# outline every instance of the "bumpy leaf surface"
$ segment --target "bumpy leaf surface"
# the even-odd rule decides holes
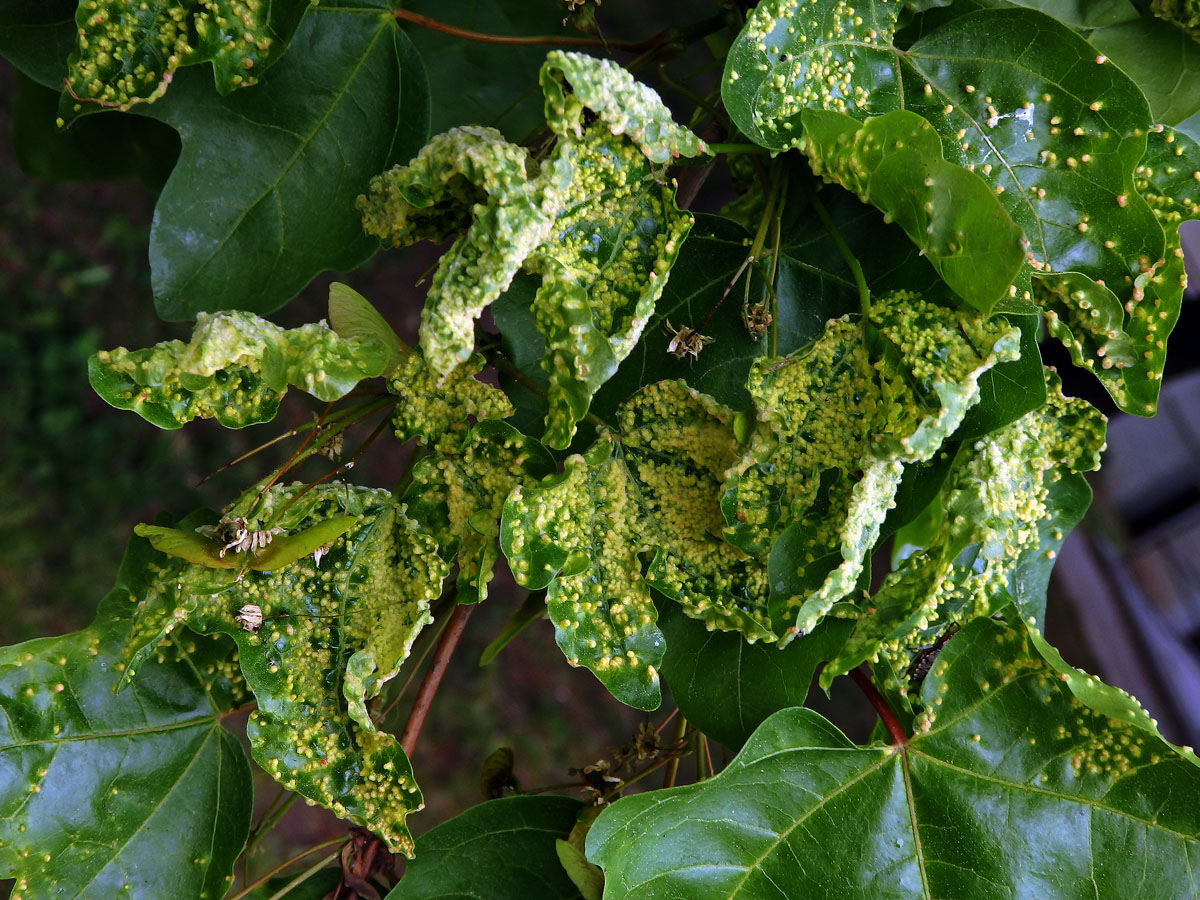
[[[800,144],[815,172],[853,191],[861,200],[877,207],[906,232],[951,288],[973,306],[987,313],[1006,294],[1023,262],[1020,231],[986,183],[975,174],[944,160],[939,136],[930,124],[916,114],[901,109],[860,123],[852,117],[834,111],[810,110],[802,115],[805,132]]]
[[[483,358],[478,355],[470,356],[466,362],[441,378],[433,371],[419,351],[412,351],[401,361],[388,385],[390,392],[400,398],[392,418],[396,438],[402,442],[415,438],[441,452],[452,453],[459,447],[469,430],[468,417],[473,417],[478,421],[507,418],[514,410],[501,390],[473,378],[484,366]]]
[[[1200,3],[1195,0],[1153,0],[1150,6],[1152,13],[1162,19],[1186,30],[1196,42],[1200,42]]]
[[[236,308],[264,314],[278,308],[323,270],[351,271],[376,250],[379,244],[363,232],[354,202],[371,176],[415,155],[428,138],[429,90],[420,59],[390,13],[391,4],[380,0],[325,0],[304,18],[287,52],[252,89],[214,97],[210,79],[197,67],[179,71],[166,98],[135,110],[163,121],[178,131],[183,143],[180,159],[157,202],[150,244],[152,285],[158,314],[168,320],[192,319],[197,313]]]
[[[117,408],[133,410],[159,428],[175,429],[197,417],[217,419],[224,427],[237,428],[272,420],[289,385],[297,386],[319,399],[332,402],[348,393],[362,379],[380,375],[387,361],[386,349],[376,341],[345,340],[321,322],[287,330],[250,314],[235,312],[199,315],[190,343],[174,340],[140,350],[101,351],[89,359],[89,381],[100,397]]]
[[[573,175],[564,195],[567,201],[543,244],[528,262],[529,269],[544,276],[533,305],[538,328],[546,340],[546,353],[541,364],[549,376],[549,408],[544,439],[551,447],[566,448],[574,434],[575,424],[587,413],[593,393],[616,372],[618,365],[636,345],[664,287],[693,219],[674,205],[674,188],[657,180],[651,163],[628,139],[611,135],[603,122],[582,131],[578,139],[562,141],[555,164]],[[664,106],[660,115],[670,117]]]
[[[546,237],[557,210],[558,196],[551,186],[531,181],[533,162],[524,148],[508,143],[495,129],[467,126],[436,136],[412,161],[372,180],[370,191],[359,202],[367,232],[401,247],[422,240],[444,241],[465,227],[466,231],[443,256],[436,271],[422,313],[421,345],[434,371],[446,373],[467,360],[474,347],[474,322],[486,307],[505,290],[525,259]]]
[[[224,895],[250,825],[252,790],[250,769],[236,738],[221,727],[221,717],[246,699],[228,641],[181,634],[144,665],[131,690],[113,695],[123,668],[119,651],[131,625],[132,595],[144,590],[168,561],[141,539],[132,540],[114,589],[101,603],[95,623],[83,631],[8,647],[0,651],[0,846],[0,875],[15,879],[12,897],[21,900],[67,896],[100,900],[121,896],[151,900],[162,896],[165,884],[177,895],[217,900]]]
[[[404,817],[423,803],[406,756],[394,738],[375,729],[365,705],[396,674],[421,628],[430,621],[429,604],[439,594],[447,569],[432,539],[418,531],[387,491],[325,484],[302,495],[303,485],[271,489],[254,509],[235,507],[229,514],[244,516],[252,531],[274,526],[290,533],[343,514],[356,517],[358,525],[333,541],[318,561],[310,556],[270,572],[235,573],[188,565],[182,561],[164,571],[142,595],[127,649],[130,679],[163,637],[183,622],[196,631],[229,633],[238,642],[241,669],[259,704],[247,727],[255,760],[285,787],[379,833],[392,849],[411,854],[412,843]],[[234,620],[245,603],[260,607],[264,621],[257,633],[244,629]]]
[[[722,502],[728,539],[750,554],[765,556],[779,537],[789,530],[800,539],[792,545],[791,567],[780,588],[773,573],[771,615],[779,634],[810,630],[831,607],[853,589],[900,483],[904,464],[929,460],[979,397],[978,376],[999,361],[1015,358],[1019,350],[1019,333],[1001,320],[993,323],[973,313],[959,312],[902,291],[875,300],[864,324],[847,317],[829,322],[820,340],[787,358],[756,360],[748,385],[755,404],[756,425],[747,448],[727,475]]]
[[[860,119],[903,108],[925,117],[941,136],[945,158],[982,176],[1029,242],[1025,252],[1030,266],[1017,278],[1013,291],[1019,298],[1029,291],[1029,273],[1079,271],[1127,294],[1143,268],[1161,255],[1162,243],[1149,209],[1133,188],[1133,172],[1145,150],[1150,111],[1137,85],[1067,26],[1031,9],[976,9],[929,30],[904,51],[891,44],[895,21],[904,4],[898,0],[869,0],[851,5],[841,0],[799,4],[768,0],[753,11],[729,55],[722,94],[735,122],[751,138],[774,150],[796,146],[802,137],[801,118],[805,107],[843,112]]]
[[[445,555],[458,554],[458,600],[461,604],[484,601],[499,553],[496,541],[500,533],[499,522],[504,502],[517,484],[528,488],[556,471],[555,461],[540,443],[501,421],[487,420],[475,426],[458,449],[423,458],[414,468],[412,484],[405,494],[407,514],[433,535]]]
[[[399,245],[426,238],[441,240],[466,229],[440,262],[423,312],[421,342],[432,369],[442,376],[470,357],[474,346],[474,323],[484,309],[509,287],[521,266],[542,277],[534,303],[537,326],[544,340],[550,399],[544,440],[553,448],[567,447],[596,390],[613,374],[640,337],[693,220],[674,206],[674,190],[656,173],[650,160],[700,152],[700,143],[673,122],[658,96],[613,64],[581,55],[550,53],[543,72],[547,117],[559,140],[555,154],[537,170],[526,152],[490,129],[459,128],[437,138],[412,163],[381,176],[360,203],[368,230]],[[585,108],[598,116],[594,124],[584,126]]]
[[[79,4],[76,14],[79,41],[68,62],[67,90],[62,107],[65,113],[78,113],[86,109],[108,107],[126,110],[136,103],[151,102],[165,94],[178,67],[212,61],[217,90],[224,94],[256,83],[259,74],[285,50],[311,0],[104,0],[88,0]]]
[[[1064,398],[1054,376],[1046,406],[962,450],[943,490],[944,518],[927,546],[907,557],[872,596],[870,614],[861,619],[843,651],[822,671],[822,685],[866,660],[890,655],[893,668],[905,671],[911,651],[932,642],[950,623],[990,615],[1012,595],[1025,615],[1041,616],[1050,566],[1066,534],[1086,509],[1091,495],[1080,473],[1097,469],[1104,442],[1105,418],[1083,401]],[[893,685],[902,692],[907,685]]]
[[[402,881],[387,896],[387,900],[448,900],[453,897],[485,897],[491,900],[578,900],[579,894],[558,861],[554,842],[569,835],[582,804],[564,796],[519,796],[490,801],[473,807],[424,834],[417,840],[415,861],[407,865]]]
[[[518,487],[505,505],[501,543],[518,582],[532,588],[548,586],[549,611],[560,646],[571,662],[589,667],[619,700],[637,708],[652,709],[659,704],[658,673],[664,647],[649,587],[679,602],[689,614],[713,626],[740,630],[751,639],[774,636],[767,624],[765,568],[719,538],[722,520],[717,501],[719,482],[736,451],[731,412],[678,382],[663,382],[644,389],[620,409],[620,435],[604,435],[586,455],[568,458],[564,473],[528,490]],[[641,553],[653,555],[644,576]]]
[[[583,139],[585,111],[594,114],[613,136],[627,136],[651,162],[662,164],[678,157],[694,157],[707,152],[705,145],[688,130],[676,124],[657,92],[636,80],[628,71],[610,60],[599,60],[580,53],[551,51],[541,72],[541,82],[546,99],[546,118],[551,130],[563,138]]]
[[[833,897],[849,900],[1022,897],[1062,900],[1090,897],[1172,900],[1199,892],[1200,813],[1193,800],[1200,788],[1200,766],[1144,727],[1146,715],[1083,703],[1057,668],[1042,660],[1028,634],[987,619],[975,621],[948,644],[921,690],[928,711],[918,719],[916,736],[901,747],[857,747],[828,722],[807,709],[786,709],[766,721],[724,772],[699,784],[624,798],[605,810],[588,834],[588,857],[606,869],[606,896],[644,900],[708,900],[737,897]]]

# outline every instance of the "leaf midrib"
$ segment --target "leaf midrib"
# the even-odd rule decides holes
[[[368,43],[364,46],[355,66],[345,79],[341,88],[332,98],[321,118],[306,135],[300,138],[300,143],[296,151],[283,167],[278,174],[253,201],[244,205],[235,222],[226,229],[225,235],[213,250],[202,260],[192,267],[189,275],[172,290],[180,296],[225,248],[250,213],[271,196],[278,194],[281,183],[322,130],[334,111],[339,107],[380,38],[389,28],[395,25],[395,19],[380,16],[380,25]],[[382,11],[378,9],[341,8],[323,9],[319,7],[313,11],[314,15],[339,13],[354,14],[372,13],[378,16]],[[255,122],[255,127],[261,127],[260,123]]]

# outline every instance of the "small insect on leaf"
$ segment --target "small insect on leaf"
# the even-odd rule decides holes
[[[697,358],[704,345],[714,342],[714,338],[700,334],[698,331],[687,326],[682,326],[677,329],[672,326],[669,321],[664,321],[664,329],[671,338],[666,351],[672,354],[678,359],[690,354],[693,358]]]
[[[920,684],[924,680],[941,650],[960,629],[960,625],[956,622],[952,622],[933,644],[920,648],[916,653],[906,675],[910,684],[915,686]]]
[[[234,619],[237,624],[241,625],[244,630],[256,634],[261,627],[263,622],[263,615],[261,607],[253,604],[244,604]]]

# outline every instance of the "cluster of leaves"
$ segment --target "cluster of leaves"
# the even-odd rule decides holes
[[[1177,225],[1200,214],[1200,144],[1174,127],[1200,106],[1175,96],[1145,59],[1161,48],[1184,81],[1200,70],[1194,5],[1068,2],[771,0],[668,33],[654,48],[709,36],[721,82],[692,118],[729,127],[733,143],[706,145],[624,67],[576,52],[538,53],[544,122],[524,138],[457,117],[485,92],[430,106],[438,36],[397,23],[420,15],[375,3],[87,3],[4,15],[0,45],[34,81],[65,88],[55,108],[78,129],[130,110],[129,142],[175,128],[183,149],[160,197],[150,255],[159,314],[197,322],[190,341],[95,354],[88,375],[100,397],[165,429],[206,417],[232,428],[271,420],[290,385],[331,404],[288,465],[332,448],[353,423],[378,412],[418,457],[397,491],[334,482],[281,484],[286,465],[215,513],[138,527],[115,587],[89,630],[0,650],[0,860],[18,881],[13,897],[152,895],[168,882],[189,896],[221,896],[248,833],[248,762],[220,721],[254,698],[247,731],[254,760],[286,789],[367,828],[415,861],[390,896],[706,897],[729,896],[1182,897],[1198,892],[1200,760],[1165,741],[1136,701],[1066,665],[1040,634],[1053,558],[1091,500],[1084,474],[1099,467],[1106,421],[1041,365],[1039,321],[1128,413],[1152,415],[1185,282]],[[588,667],[621,703],[655,710],[665,680],[686,720],[739,753],[725,770],[699,783],[620,799],[596,817],[568,798],[518,796],[477,807],[413,841],[405,817],[423,804],[406,752],[375,713],[445,592],[459,604],[483,602],[501,553],[519,584],[546,593],[546,610],[568,664]],[[406,347],[367,300],[341,284],[331,290],[329,322],[285,330],[262,319],[325,267],[351,267],[374,250],[374,237],[395,245],[446,241],[422,310],[420,347]],[[888,739],[861,748],[802,703],[818,665],[821,686],[852,672],[879,708]],[[739,194],[718,217],[681,210],[672,173],[701,171],[725,153]],[[537,68],[521,56],[516,75],[532,84]],[[872,570],[891,540],[890,571]],[[502,387],[477,377],[490,363]]]

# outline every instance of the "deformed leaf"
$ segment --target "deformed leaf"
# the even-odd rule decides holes
[[[505,422],[492,419],[478,423],[470,432],[462,445],[454,450],[425,457],[413,468],[412,483],[404,495],[408,515],[435,538],[444,555],[458,554],[458,602],[465,603],[484,601],[499,553],[496,543],[503,504],[516,485],[531,487],[556,470],[554,459],[537,440],[524,435]]]
[[[577,139],[561,141],[555,164],[572,174],[564,195],[567,202],[543,243],[527,262],[527,267],[544,277],[533,304],[538,328],[545,338],[546,351],[541,363],[550,378],[545,442],[559,450],[569,445],[577,423],[587,413],[593,394],[610,378],[639,340],[661,294],[693,220],[674,205],[674,188],[656,179],[651,163],[626,138],[614,137],[599,122],[581,132]]]
[[[553,796],[517,796],[490,801],[470,808],[417,838],[415,860],[407,865],[404,876],[386,900],[445,900],[452,897],[484,897],[495,900],[578,900],[579,894],[559,863],[554,842],[569,835],[582,805],[572,798]]]
[[[617,66],[576,54],[551,53],[543,71],[548,117],[559,138],[555,153],[539,167],[523,148],[505,142],[499,132],[484,128],[457,128],[437,138],[410,163],[374,180],[370,194],[360,200],[368,232],[402,244],[425,238],[439,240],[464,232],[441,259],[422,316],[421,343],[432,370],[443,376],[470,357],[474,346],[474,323],[485,308],[507,290],[521,267],[542,277],[534,304],[537,327],[546,341],[543,365],[550,376],[546,444],[566,449],[596,390],[610,377],[641,336],[692,220],[674,206],[674,192],[650,160],[699,151],[699,142],[674,123],[660,99]],[[584,126],[584,108],[597,115],[597,122]]]
[[[334,331],[344,339],[365,342],[375,341],[386,350],[386,360],[382,374],[389,376],[399,365],[403,357],[411,351],[400,339],[392,328],[369,301],[347,285],[339,282],[332,282],[329,289],[329,322]]]
[[[101,603],[95,622],[83,631],[3,648],[0,658],[0,876],[15,879],[12,896],[21,900],[67,896],[97,900],[123,896],[145,900],[161,897],[165,883],[182,896],[219,900],[225,894],[250,826],[252,790],[250,769],[236,738],[221,726],[222,717],[246,698],[228,640],[181,635],[146,662],[130,690],[114,696],[113,689],[122,674],[120,651],[131,624],[131,595],[144,590],[167,560],[141,539],[132,540],[113,589]]]
[[[765,0],[752,13],[729,55],[721,93],[736,125],[752,139],[774,150],[797,146],[803,135],[800,120],[806,108],[843,112],[861,120],[903,108],[924,117],[940,135],[945,159],[982,176],[1030,244],[1025,250],[1029,265],[1014,282],[1016,296],[1024,300],[1030,273],[1080,271],[1107,284],[1125,300],[1135,277],[1163,252],[1150,210],[1133,188],[1133,172],[1144,151],[1151,115],[1138,85],[1070,28],[1032,8],[973,9],[926,30],[912,45],[899,49],[892,42],[896,19],[905,4],[899,0],[865,0],[850,7],[840,0],[795,5],[784,0]]]
[[[943,517],[935,534],[922,549],[907,556],[883,582],[841,653],[822,671],[821,682],[826,687],[834,677],[882,654],[893,659],[892,668],[902,671],[908,668],[909,653],[941,633],[947,625],[990,615],[1012,594],[1024,614],[1041,618],[1050,566],[1066,534],[1085,512],[1091,494],[1080,473],[1097,469],[1104,442],[1105,417],[1083,401],[1063,397],[1058,379],[1051,374],[1047,405],[960,451],[942,494]]]
[[[484,365],[484,359],[477,354],[468,358],[467,362],[439,378],[426,362],[421,352],[415,351],[403,358],[388,384],[389,391],[400,399],[392,416],[395,434],[401,443],[417,436],[420,442],[442,452],[453,453],[462,442],[469,428],[468,416],[480,421],[506,418],[514,412],[512,406],[502,391],[473,377]]]
[[[637,708],[652,709],[659,703],[658,674],[664,648],[649,587],[679,602],[688,614],[715,627],[740,630],[751,640],[776,638],[766,617],[766,568],[719,538],[723,522],[717,500],[720,477],[736,456],[731,412],[679,382],[660,382],[637,393],[619,411],[620,433],[603,435],[586,455],[569,457],[562,473],[531,489],[515,488],[504,508],[501,543],[517,582],[534,589],[548,586],[549,613],[559,644],[570,662],[588,666],[619,700]],[[651,556],[646,568],[641,553]]]
[[[358,200],[367,232],[401,247],[422,240],[443,241],[461,231],[466,231],[441,258],[422,311],[421,345],[432,369],[442,376],[468,360],[474,348],[474,320],[504,291],[526,258],[545,239],[561,202],[552,179],[532,180],[534,162],[523,148],[508,142],[494,129],[466,125],[436,137],[410,162],[373,179],[368,194]]]
[[[940,137],[929,123],[916,114],[901,109],[860,122],[839,112],[812,109],[803,113],[804,136],[798,145],[808,157],[814,172],[851,190],[863,201],[876,206],[903,229],[956,293],[974,307],[987,313],[1007,292],[1023,262],[1022,233],[983,178],[943,159]]]
[[[1200,892],[1195,859],[1200,847],[1200,808],[1192,801],[1200,787],[1200,766],[1130,717],[1087,705],[1039,654],[1028,633],[984,618],[971,624],[946,646],[922,688],[923,713],[914,737],[901,746],[858,748],[821,716],[804,708],[785,709],[764,722],[725,771],[699,784],[627,797],[607,808],[588,833],[588,857],[605,869],[606,895],[616,900],[701,900],[756,896],[837,897],[841,900],[926,900],[931,897],[1035,897],[1046,900],[1092,897],[1167,900]]]
[[[174,560],[140,596],[135,622],[127,646],[129,680],[167,633],[182,623],[197,631],[230,633],[238,643],[241,670],[259,705],[246,727],[256,761],[287,788],[379,833],[392,849],[411,854],[411,840],[404,819],[422,804],[406,755],[393,737],[377,730],[365,706],[398,671],[420,629],[431,620],[428,603],[439,595],[447,569],[432,539],[418,531],[387,491],[340,485],[320,485],[304,493],[304,485],[271,488],[253,511],[236,506],[230,513],[245,516],[251,530],[269,526],[300,534],[322,522],[351,515],[358,524],[327,545],[320,562],[309,556],[269,572],[249,571],[243,578]],[[252,632],[235,618],[246,603],[260,608],[262,627]]]
[[[358,521],[352,516],[343,516],[328,519],[298,533],[271,541],[266,547],[238,552],[226,547],[209,535],[200,532],[152,525],[140,524],[133,529],[136,535],[147,538],[156,550],[206,568],[219,569],[249,568],[258,571],[270,571],[282,567],[310,554],[339,537],[351,528]]]
[[[627,136],[652,163],[664,164],[678,157],[695,157],[708,152],[704,144],[691,131],[676,124],[657,92],[636,80],[628,71],[610,60],[601,60],[584,54],[562,51],[551,51],[541,72],[541,83],[546,99],[546,118],[551,130],[563,138],[584,139],[585,111],[594,114],[613,136]]]
[[[179,66],[212,62],[217,90],[222,94],[257,83],[257,76],[281,55],[310,5],[310,0],[153,0],[149,3],[132,0],[90,0],[79,4],[75,18],[78,29],[78,42],[68,61],[68,73],[62,107],[64,116],[94,107],[127,110],[136,103],[151,102],[164,95]]]
[[[331,401],[346,395],[360,380],[381,374],[387,357],[380,343],[343,339],[321,322],[286,330],[246,312],[200,313],[190,343],[174,340],[133,352],[123,348],[95,353],[89,360],[89,381],[100,397],[118,409],[131,409],[159,428],[174,429],[195,418],[216,418],[224,427],[237,428],[272,420],[289,385],[297,386],[321,400]]]
[[[789,535],[788,569],[771,573],[771,620],[780,636],[810,630],[836,601],[848,595],[857,580],[899,486],[904,464],[930,460],[979,397],[978,378],[998,362],[1017,358],[1020,333],[1002,320],[994,321],[900,291],[876,299],[862,324],[849,316],[830,322],[820,340],[784,359],[756,360],[748,385],[755,404],[756,423],[748,446],[726,476],[721,504],[726,521],[725,537],[748,553],[764,557],[782,535]]]

